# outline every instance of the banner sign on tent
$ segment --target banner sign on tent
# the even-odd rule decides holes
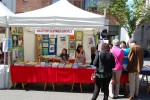
[[[47,28],[48,29],[42,28],[39,28],[35,29],[35,34],[61,34],[65,35],[63,34],[68,35],[74,35],[74,30],[72,29],[68,29],[62,28],[64,29],[58,28],[51,29]]]

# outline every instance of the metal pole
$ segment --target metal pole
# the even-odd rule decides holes
[[[7,73],[8,73],[7,76],[8,76],[7,79],[8,80],[7,83],[7,88],[10,88],[11,84],[10,70],[11,60],[11,51],[12,50],[8,51],[8,60]],[[9,17],[7,15],[7,38],[10,39],[10,28],[8,24]],[[9,70],[9,71],[8,72],[8,70]]]
[[[8,50],[4,53],[5,55],[4,59],[5,58],[5,61],[6,59],[7,58],[8,62],[7,60],[7,67],[6,65],[6,60],[5,62],[4,67],[4,78],[5,76],[4,80],[5,86],[3,87],[8,88],[9,88],[9,79],[10,75],[7,73],[10,71],[8,71],[10,64],[10,51],[9,53],[8,51]],[[6,20],[6,34],[5,32],[6,36],[6,39],[9,39],[9,34],[10,36],[9,32],[10,32],[8,24],[9,17],[7,15]],[[8,53],[7,57],[6,54],[6,53],[7,51]],[[7,43],[7,45],[8,45],[8,44]],[[7,47],[7,46],[6,45],[6,47]]]
[[[4,52],[4,76],[3,74],[4,82],[4,87],[5,89],[6,85],[5,82],[6,84],[5,76],[5,72],[6,60],[6,52]],[[6,35],[5,36],[6,38]]]
[[[8,84],[7,81],[8,78],[7,78],[7,69],[8,67],[7,66],[9,66],[9,56],[8,56],[10,54],[6,55],[6,51],[4,52],[4,88],[7,88],[7,84]],[[5,34],[6,34],[6,39],[8,39],[9,36],[9,28],[8,27],[6,27],[6,33]],[[6,63],[6,59],[8,60],[8,62]],[[6,46],[6,47],[8,47]],[[6,65],[8,65],[6,66]]]

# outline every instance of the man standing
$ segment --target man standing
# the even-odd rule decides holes
[[[130,51],[128,57],[129,62],[127,68],[127,69],[129,73],[129,84],[130,94],[129,98],[132,99],[133,99],[138,96],[139,90],[139,74],[142,69],[143,65],[143,52],[141,46],[137,45],[135,40],[134,39],[130,39],[129,41]]]

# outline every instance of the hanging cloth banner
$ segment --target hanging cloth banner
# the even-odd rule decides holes
[[[2,42],[3,40],[3,50],[2,48],[3,52],[7,52],[11,51],[12,47],[12,39],[8,38],[3,38]]]
[[[35,30],[35,34],[54,34],[67,35],[74,35],[74,30],[73,29],[61,28],[53,28],[55,29],[47,28],[36,28]]]

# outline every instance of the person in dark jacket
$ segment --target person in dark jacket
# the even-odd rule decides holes
[[[93,64],[96,54],[96,48],[95,47],[91,47],[91,61],[90,65],[94,65]]]
[[[101,52],[97,52],[95,59],[93,63],[96,67],[95,78],[95,86],[94,93],[92,99],[92,100],[96,100],[99,94],[101,88],[103,85],[104,96],[103,100],[108,100],[109,92],[109,84],[112,77],[113,72],[112,69],[113,68],[115,67],[115,60],[113,55],[109,52],[110,50],[109,45],[107,43],[103,43],[101,49],[102,51]]]

